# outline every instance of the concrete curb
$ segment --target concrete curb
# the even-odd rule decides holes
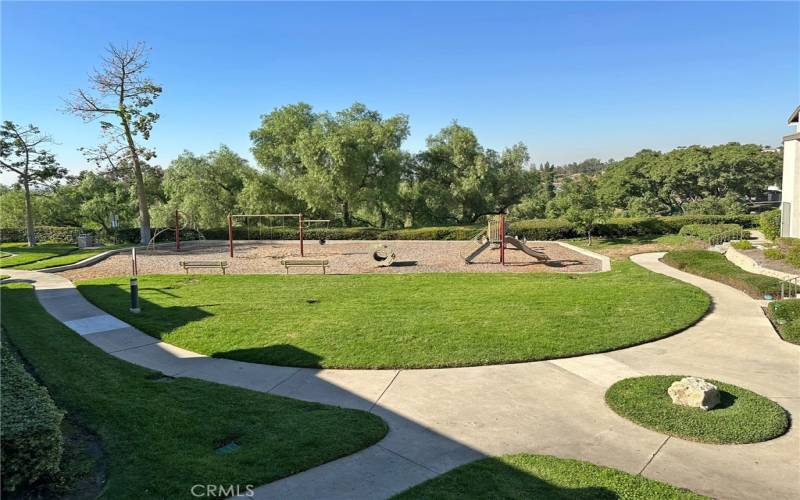
[[[795,275],[763,267],[750,257],[739,251],[731,246],[727,250],[725,254],[726,259],[745,271],[766,276],[772,277],[786,281],[790,281],[799,277],[799,275]]]
[[[601,261],[601,270],[598,272],[606,272],[611,270],[611,261],[610,257],[602,255],[580,247],[561,241],[554,241],[559,245],[584,255],[595,259]]]
[[[121,248],[117,249],[111,250],[95,255],[89,257],[76,263],[37,270],[40,272],[49,273],[55,273],[89,266],[101,261],[113,255],[130,250],[130,248]]]

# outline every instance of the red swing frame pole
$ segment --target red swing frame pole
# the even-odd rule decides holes
[[[500,247],[500,264],[505,266],[505,220],[504,215],[499,215],[499,225]]]
[[[175,213],[175,217],[176,239],[176,252],[180,252],[181,248],[180,247],[180,235],[179,216],[179,212],[176,208]]]
[[[299,216],[299,229],[300,249],[300,253],[301,257],[304,257],[304,217],[302,213],[300,213]]]
[[[228,229],[229,251],[229,255],[232,259],[234,255],[233,244],[233,235],[232,220],[232,216],[230,213],[227,218]]]

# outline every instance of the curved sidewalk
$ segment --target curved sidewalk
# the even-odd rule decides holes
[[[391,431],[380,443],[352,455],[255,489],[257,498],[384,498],[450,469],[483,456],[523,452],[540,453],[585,460],[653,478],[718,498],[800,498],[800,434],[795,424],[785,436],[763,443],[744,445],[712,445],[689,442],[644,429],[614,414],[604,403],[604,390],[618,379],[645,374],[689,374],[722,380],[756,391],[780,403],[794,415],[800,414],[800,348],[780,340],[754,300],[728,286],[679,271],[657,261],[662,254],[643,254],[632,257],[640,265],[700,287],[713,297],[714,308],[704,319],[678,335],[652,343],[608,353],[541,362],[448,369],[398,370],[326,370],[268,366],[207,357],[162,343],[89,304],[66,279],[56,275],[25,271],[11,271],[12,278],[33,280],[37,296],[48,312],[106,352],[125,360],[175,376],[186,376],[295,398],[371,411],[385,419]]]

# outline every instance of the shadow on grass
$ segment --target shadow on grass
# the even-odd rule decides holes
[[[217,304],[200,304],[192,306],[164,306],[148,300],[141,296],[141,292],[154,292],[173,297],[178,296],[162,289],[145,287],[140,289],[139,304],[141,312],[136,314],[130,312],[130,293],[127,287],[110,284],[89,284],[79,286],[80,293],[91,302],[102,309],[92,298],[102,297],[109,313],[129,323],[134,324],[147,334],[158,339],[163,339],[165,335],[181,327],[214,315],[203,308]],[[58,294],[62,290],[40,290],[36,294],[44,300],[48,300],[51,294]]]
[[[322,368],[323,357],[314,353],[299,348],[290,344],[277,344],[263,347],[232,350],[213,353],[212,357],[229,359],[246,362],[259,363],[264,363],[264,359],[269,359],[280,360],[281,366],[299,366],[313,368]]]

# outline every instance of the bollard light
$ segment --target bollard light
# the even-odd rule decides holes
[[[130,288],[131,300],[130,311],[134,313],[139,313],[140,311],[138,297],[138,277],[130,277]]]

